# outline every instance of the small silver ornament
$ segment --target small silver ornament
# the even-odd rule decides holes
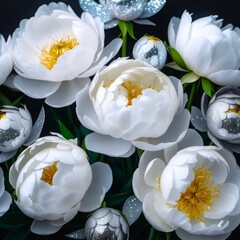
[[[152,65],[152,66],[161,70],[164,66],[166,62],[167,56],[167,52],[166,48],[164,44],[159,38],[152,36],[142,36],[135,44],[133,50],[133,58],[141,60],[147,62]]]
[[[128,240],[129,234],[129,226],[127,222],[117,210],[110,208],[101,208],[97,210],[96,210],[87,221],[85,225],[85,229],[86,239],[89,240],[103,240],[107,239],[112,240]]]

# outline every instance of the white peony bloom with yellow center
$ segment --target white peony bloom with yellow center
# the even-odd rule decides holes
[[[42,5],[36,12],[34,16],[29,19],[22,20],[19,27],[13,32],[11,45],[14,64],[14,68],[18,74],[13,81],[14,86],[28,96],[37,99],[46,98],[46,103],[51,106],[56,107],[63,107],[72,104],[75,100],[77,92],[82,88],[88,77],[93,75],[106,64],[109,60],[115,56],[120,48],[122,43],[120,39],[114,39],[108,46],[104,48],[104,25],[99,18],[93,18],[89,13],[82,13],[81,18],[76,15],[71,8],[63,3],[51,3],[48,5]]]
[[[190,116],[188,111],[183,109],[186,101],[186,97],[183,93],[181,82],[174,77],[170,78],[149,64],[139,60],[125,59],[118,59],[103,70],[95,75],[90,85],[86,85],[84,89],[80,91],[77,97],[77,114],[80,121],[84,126],[94,131],[87,136],[85,140],[87,148],[92,151],[104,153],[113,156],[122,156],[126,157],[130,155],[134,152],[135,146],[150,151],[162,149],[175,143],[181,140],[187,131]]]
[[[85,212],[93,211],[100,207],[106,193],[112,185],[112,173],[110,168],[107,164],[101,163],[95,163],[90,166],[86,153],[72,141],[64,139],[60,136],[48,136],[39,139],[20,154],[15,163],[11,166],[9,174],[9,180],[16,192],[17,199],[16,204],[24,214],[34,219],[31,227],[31,231],[37,234],[43,235],[52,234],[56,232],[65,224],[74,218],[78,211]]]
[[[203,142],[199,134],[194,130],[189,130],[182,141],[175,145],[162,151],[154,152],[144,152],[140,160],[138,169],[135,172],[133,178],[133,190],[138,199],[143,202],[143,212],[146,218],[153,227],[159,231],[170,232],[175,230],[177,234],[181,239],[188,240],[197,240],[202,239],[213,240],[217,239],[222,240],[227,238],[231,233],[240,223],[240,169],[236,162],[234,155],[227,151],[214,146],[201,146]]]
[[[239,46],[240,42],[240,33],[239,28],[235,28],[230,24],[222,28],[222,20],[217,18],[217,16],[209,16],[200,18],[193,21],[191,15],[186,11],[184,11],[180,19],[176,17],[173,17],[170,22],[168,28],[168,37],[170,46],[176,50],[180,55],[185,63],[188,70],[198,76],[206,78],[218,85],[225,86],[231,86],[240,87],[240,50]]]
[[[2,85],[5,81],[11,72],[13,68],[13,63],[11,53],[9,48],[9,44],[10,44],[11,39],[9,36],[7,43],[5,40],[3,36],[1,34],[0,37],[0,85]]]

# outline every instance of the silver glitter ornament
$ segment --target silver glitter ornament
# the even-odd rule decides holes
[[[160,70],[163,68],[166,62],[167,56],[167,51],[165,46],[161,40],[160,39],[153,36],[142,36],[135,44],[133,50],[133,58],[141,60],[147,62]]]
[[[85,225],[85,229],[86,239],[89,240],[103,240],[107,239],[116,240],[127,240],[129,237],[129,226],[125,219],[122,216],[117,210],[110,208],[101,208],[97,210],[96,210],[87,221]]]
[[[9,159],[15,155],[19,147],[23,145],[28,146],[33,142],[39,137],[44,123],[45,117],[45,113],[43,108],[42,108],[38,117],[33,127],[32,124],[32,118],[29,112],[25,106],[23,108],[19,108],[12,106],[5,106],[0,109],[0,162],[3,162]]]
[[[201,109],[206,121],[209,135],[210,138],[215,144],[237,153],[240,153],[240,89],[232,87],[224,87],[215,93],[215,94],[209,101],[209,97],[205,94],[203,95],[202,100],[202,104]]]
[[[166,2],[166,0],[99,0],[99,4],[93,0],[79,0],[79,4],[83,11],[88,12],[94,17],[100,17],[104,23],[106,28],[110,28],[114,27],[118,24],[118,20],[129,21],[133,21],[139,24],[150,25],[155,25],[154,23],[146,19],[144,19],[154,15],[162,9]]]

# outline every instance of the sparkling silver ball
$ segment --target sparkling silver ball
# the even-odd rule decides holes
[[[101,208],[97,210],[96,210],[87,221],[85,225],[85,229],[86,239],[89,240],[107,240],[105,239],[114,240],[127,240],[129,236],[129,226],[127,222],[117,210],[110,208]]]
[[[161,70],[164,66],[166,62],[167,56],[167,52],[166,48],[164,44],[159,38],[152,36],[143,36],[136,42],[133,48],[133,58],[141,60],[147,62],[152,65],[152,66]]]
[[[11,106],[5,106],[2,108],[0,108],[0,151],[3,152],[9,152],[18,149],[29,137],[31,133],[32,127],[32,119],[30,114],[26,107],[22,108],[19,108]]]
[[[136,19],[140,16],[143,11],[144,7],[147,2],[147,0],[100,0],[100,2],[110,14],[113,18],[116,18],[125,21],[130,21]]]
[[[226,87],[228,88],[222,88],[221,92],[214,96],[209,103],[206,113],[206,120],[209,131],[217,138],[223,140],[227,141],[229,143],[240,144],[240,89]]]

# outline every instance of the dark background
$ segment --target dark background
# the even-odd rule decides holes
[[[134,24],[134,32],[137,39],[146,34],[153,35],[160,38],[164,41],[168,41],[167,36],[167,30],[168,24],[172,16],[180,17],[184,10],[193,13],[193,19],[209,15],[217,15],[224,20],[224,25],[231,23],[235,26],[240,26],[240,8],[238,7],[239,1],[235,0],[193,0],[167,0],[167,2],[161,11],[149,19],[156,23],[156,27]],[[42,4],[47,4],[53,1],[49,0],[0,0],[0,33],[6,38],[18,27],[21,20],[25,18],[30,18]],[[31,113],[36,115],[40,109],[34,106],[45,104],[40,100],[35,100],[24,97],[24,104],[26,104]],[[113,28],[105,31],[106,39],[106,43],[119,35],[119,31],[118,27]],[[67,4],[69,4],[79,16],[82,12],[77,0],[62,0]],[[44,129],[45,133],[52,131],[58,131],[51,120],[47,120]],[[128,54],[131,58],[132,48],[135,42],[133,39],[129,39],[128,46]],[[240,232],[238,227],[230,237],[231,240],[240,239],[239,235]],[[10,92],[6,89],[1,87],[1,91],[6,91],[6,95],[11,99],[16,97],[14,92]],[[45,105],[48,115],[49,108]],[[59,235],[56,239],[62,239]],[[59,113],[64,110],[58,109]]]

